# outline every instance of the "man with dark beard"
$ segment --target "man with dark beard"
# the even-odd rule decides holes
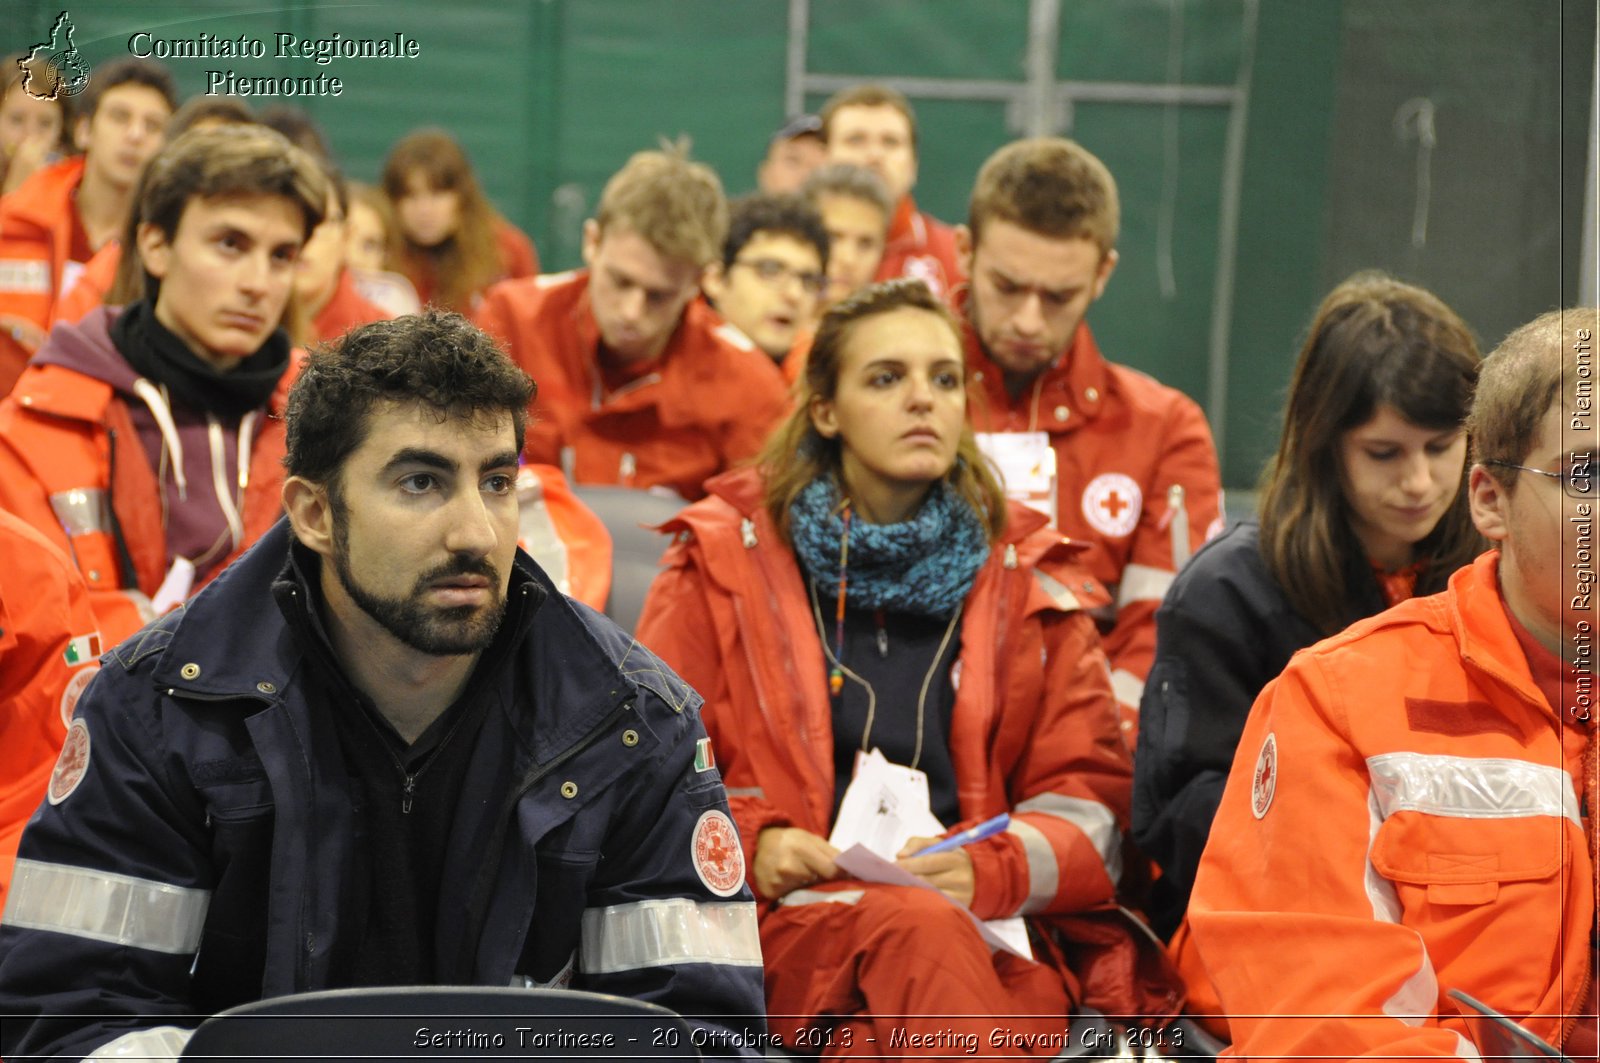
[[[518,545],[516,475],[533,385],[487,336],[454,314],[432,313],[362,326],[311,358],[289,395],[283,501],[288,517],[202,593],[114,651],[81,701],[43,808],[27,830],[0,934],[0,1051],[7,1056],[177,1057],[196,1015],[284,992],[388,984],[568,985],[645,999],[688,1014],[711,1047],[736,1053],[764,1030],[759,943],[739,845],[699,717],[700,698],[610,621],[563,596]]]

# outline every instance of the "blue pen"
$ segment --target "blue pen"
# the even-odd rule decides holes
[[[1009,813],[1003,813],[973,827],[943,839],[913,854],[916,857],[935,854],[952,850],[986,838],[1005,830],[1009,826],[1010,818]]]

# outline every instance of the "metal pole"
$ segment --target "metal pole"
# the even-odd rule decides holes
[[[788,34],[786,54],[786,76],[784,106],[786,120],[805,112],[804,100],[806,87],[806,60],[809,24],[809,0],[789,0],[788,13]]]
[[[1060,30],[1060,0],[1030,0],[1028,38],[1025,62],[1026,91],[1024,97],[1024,111],[1018,124],[1024,136],[1035,137],[1052,135],[1061,132],[1056,86],[1055,69]]]
[[[1246,0],[1243,13],[1241,57],[1236,84],[1237,97],[1230,111],[1226,140],[1216,271],[1208,360],[1208,384],[1206,410],[1214,436],[1220,465],[1226,454],[1228,365],[1237,256],[1237,245],[1245,146],[1259,4],[1259,0]]]

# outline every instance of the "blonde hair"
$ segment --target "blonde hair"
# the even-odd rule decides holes
[[[689,161],[687,141],[679,141],[662,149],[638,152],[605,184],[594,219],[602,234],[612,227],[626,228],[641,237],[664,257],[703,267],[720,257],[729,224],[729,210],[719,178],[708,165]]]
[[[846,345],[856,326],[868,318],[901,309],[916,309],[935,314],[961,343],[962,327],[945,304],[921,280],[901,278],[869,286],[834,305],[822,318],[797,388],[795,410],[768,441],[757,461],[764,474],[764,506],[784,542],[792,545],[790,510],[795,499],[806,486],[823,475],[842,476],[842,441],[821,436],[809,415],[814,399],[832,400],[836,394]],[[998,539],[1006,524],[1007,504],[1003,490],[979,451],[969,422],[964,419],[955,460],[944,481],[981,517],[991,543]]]
[[[1055,136],[1018,140],[996,151],[981,167],[969,202],[969,227],[975,244],[981,236],[983,226],[991,220],[1005,221],[1047,238],[1089,238],[1105,254],[1115,247],[1120,228],[1120,208],[1116,182],[1102,161],[1076,142]]]

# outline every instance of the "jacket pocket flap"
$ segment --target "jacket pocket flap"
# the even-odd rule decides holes
[[[1462,885],[1537,880],[1554,876],[1562,866],[1562,841],[1565,836],[1565,821],[1539,817],[1481,818],[1451,818],[1404,810],[1389,817],[1379,829],[1370,855],[1375,870],[1393,881],[1425,886]]]

